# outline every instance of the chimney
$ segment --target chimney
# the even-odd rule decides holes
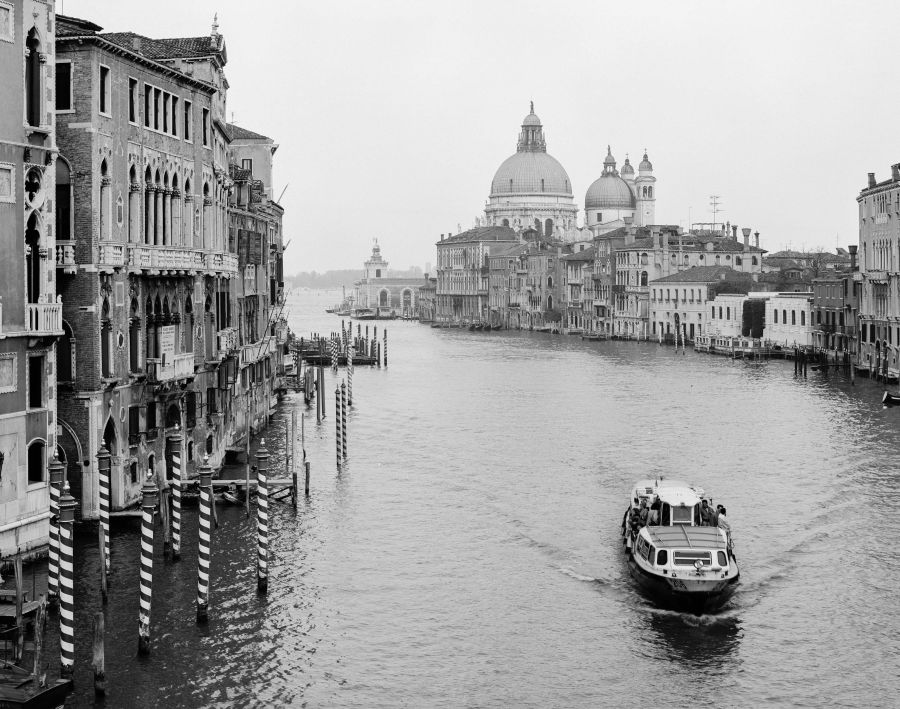
[[[734,224],[736,225],[732,225],[731,229],[732,231],[732,239],[736,241],[737,237],[738,225]]]
[[[634,220],[634,219],[633,215],[626,215],[623,219],[624,223],[627,225],[632,225]]]
[[[742,229],[744,251],[749,251],[749,240],[751,229],[746,227]]]
[[[759,248],[759,233],[757,230],[754,234],[755,240],[755,247],[758,248]]]
[[[858,245],[849,245],[848,249],[850,256],[850,263],[851,271],[855,271],[858,269],[856,260],[857,258]]]
[[[892,172],[892,181],[900,181],[900,164],[896,164],[891,166]]]
[[[868,174],[868,188],[872,188],[876,186],[875,176],[875,172],[871,172],[869,173]]]
[[[132,39],[132,47],[135,53],[141,54],[142,42],[142,38],[139,36],[133,36]]]

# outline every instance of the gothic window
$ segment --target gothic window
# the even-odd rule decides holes
[[[111,87],[110,70],[108,66],[100,65],[99,70],[99,93],[98,98],[99,102],[98,109],[100,114],[109,115],[111,111]]]
[[[44,480],[45,458],[45,443],[41,440],[34,440],[28,447],[27,459],[28,475],[28,483],[39,483]]]
[[[552,234],[553,228],[553,220],[548,218],[545,222],[545,236],[549,238]]]
[[[640,281],[640,285],[643,286],[647,286],[648,284],[648,272],[646,271],[642,271],[641,274]]]
[[[58,157],[56,164],[56,184],[55,191],[56,195],[55,206],[57,240],[70,240],[72,236],[72,204],[71,175],[69,165],[65,159]]]
[[[113,377],[113,355],[112,328],[109,302],[107,298],[104,298],[101,313],[100,333],[101,367],[102,377]]]
[[[40,54],[41,46],[36,28],[32,28],[27,35],[26,43],[25,76],[25,102],[27,123],[31,126],[39,126],[41,122],[41,75],[42,71],[41,67]]]
[[[38,303],[41,291],[40,228],[37,211],[33,211],[28,219],[25,232],[26,276],[26,295],[28,303]]]

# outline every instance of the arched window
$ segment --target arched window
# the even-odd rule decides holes
[[[509,219],[505,218],[502,221],[502,226],[507,227],[509,227],[510,226]]]
[[[154,188],[152,180],[152,174],[148,165],[144,175],[144,243],[149,245],[153,243],[155,225],[154,224]]]
[[[548,295],[547,306],[548,310],[552,310],[553,308],[553,297],[552,295]]]
[[[805,311],[801,311],[800,318],[800,322],[801,326],[805,326],[806,322],[804,321],[806,320],[805,315]]]
[[[553,286],[553,280],[552,276],[548,276],[547,281],[547,286],[548,288],[552,288]]]
[[[57,347],[57,376],[59,384],[74,382],[75,374],[75,339],[70,325],[63,319],[63,336],[58,340]]]
[[[791,314],[791,323],[792,325],[796,325],[796,311],[792,309]]]
[[[778,310],[776,309],[773,310],[774,318],[774,323],[777,324],[778,324]]]
[[[41,268],[40,245],[41,238],[40,227],[37,209],[31,213],[28,219],[25,232],[26,278],[26,295],[28,303],[38,303],[41,293]]]
[[[783,324],[787,324],[787,320],[786,309],[783,309],[782,312],[782,322]]]
[[[110,211],[111,207],[110,198],[110,188],[111,180],[106,160],[103,160],[100,167],[99,211],[99,240],[107,240],[111,238],[110,226]]]
[[[41,100],[42,67],[40,59],[41,45],[37,30],[33,27],[28,33],[26,40],[25,75],[25,103],[27,123],[31,126],[40,126],[42,117]]]
[[[647,271],[643,271],[641,272],[640,281],[640,285],[643,286],[647,286],[648,284],[648,273]]]
[[[41,440],[35,440],[28,446],[27,453],[28,483],[39,483],[44,480],[45,460],[45,443]]]
[[[140,372],[140,322],[138,300],[133,298],[130,307],[129,330],[129,370],[132,372]]]
[[[108,298],[104,298],[101,312],[100,335],[101,340],[100,344],[101,354],[101,371],[103,377],[113,377],[113,353],[112,330],[110,307]]]
[[[549,218],[545,220],[545,237],[551,237],[553,230],[553,220]]]
[[[539,236],[541,232],[541,224],[540,219],[536,218],[534,220],[534,228],[538,233]]]
[[[758,261],[757,256],[753,256],[751,262],[754,266],[758,264]]]

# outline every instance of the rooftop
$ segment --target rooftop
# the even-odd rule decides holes
[[[227,133],[232,141],[241,140],[257,140],[272,141],[272,138],[266,136],[255,132],[232,123],[227,123],[226,126]]]
[[[655,284],[666,283],[713,283],[721,281],[736,282],[750,282],[753,274],[737,271],[727,266],[696,266],[674,274],[650,281]]]
[[[455,235],[450,236],[441,241],[435,242],[439,245],[453,243],[460,243],[486,241],[513,241],[518,242],[518,238],[516,233],[511,227],[497,226],[487,226],[483,227],[476,227]]]

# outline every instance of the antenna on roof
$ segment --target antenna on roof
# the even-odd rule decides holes
[[[286,190],[289,185],[289,183],[287,183],[281,193],[276,203],[280,205],[281,198],[282,198]]]
[[[720,202],[721,197],[718,195],[710,195],[710,203],[711,211],[713,215],[713,229],[715,229],[716,217],[719,211],[725,211],[721,209]]]

